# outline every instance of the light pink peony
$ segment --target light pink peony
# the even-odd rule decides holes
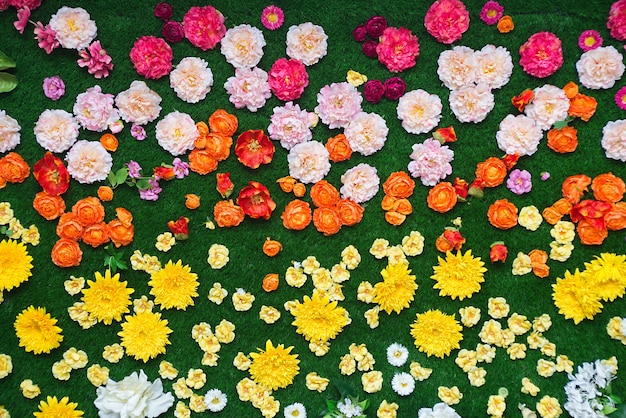
[[[607,27],[610,31],[610,35],[614,38],[620,41],[626,40],[626,0],[618,0],[612,4],[609,11],[609,15],[607,21]]]
[[[388,132],[389,132],[385,119],[375,113],[360,112],[353,117],[344,129],[344,133],[353,151],[365,156],[371,155],[382,149],[387,139]]]
[[[341,82],[323,86],[317,96],[318,105],[315,107],[315,111],[319,116],[322,122],[332,129],[345,127],[352,118],[361,111],[361,106],[363,98],[361,94],[354,86],[347,82]]]
[[[538,127],[543,130],[547,130],[551,128],[554,123],[567,119],[570,102],[562,88],[547,84],[534,89],[534,96],[532,102],[525,106],[524,112],[527,116],[534,120]]]
[[[407,132],[415,134],[426,133],[430,131],[437,126],[441,117],[442,107],[442,103],[440,99],[437,95],[429,93],[421,89],[406,92],[399,100],[397,108],[397,116],[402,122],[402,126]]]
[[[60,153],[69,149],[77,140],[80,126],[71,113],[58,109],[53,110],[47,109],[41,113],[35,125],[34,130],[36,141],[46,150],[56,153]]]
[[[20,144],[20,132],[21,128],[17,120],[6,114],[5,110],[0,110],[0,153],[4,153],[12,150]]]
[[[75,103],[73,107],[73,111],[75,118],[80,124],[84,128],[91,131],[101,132],[107,129],[119,119],[118,111],[113,107],[114,103],[114,95],[103,93],[100,86],[96,85],[79,94],[76,98]]]
[[[585,87],[591,89],[608,89],[614,86],[615,82],[621,78],[624,73],[625,67],[623,61],[623,57],[613,45],[601,47],[583,53],[577,62],[576,67],[580,82]]]
[[[312,139],[312,134],[311,129],[317,120],[316,115],[300,108],[299,104],[293,104],[293,102],[287,102],[283,107],[274,107],[273,113],[270,119],[270,124],[267,129],[269,136],[272,140],[278,140],[283,148],[289,150],[298,143],[309,141]]]
[[[63,48],[81,50],[79,49],[87,48],[97,35],[97,27],[95,22],[91,20],[88,12],[82,8],[71,8],[63,5],[56,13],[51,16],[49,23],[49,27],[56,32],[56,38]]]
[[[108,55],[107,51],[102,48],[99,40],[94,42],[86,49],[80,50],[79,53],[80,58],[77,61],[79,67],[88,67],[88,72],[98,79],[105,77],[107,77],[114,66],[112,62],[112,58]]]
[[[451,44],[460,39],[469,27],[470,17],[464,3],[459,0],[436,0],[429,8],[425,16],[424,24],[429,34],[436,38],[440,42],[446,44]]]
[[[474,83],[476,78],[477,66],[478,65],[476,55],[474,50],[466,46],[458,45],[449,50],[442,51],[438,59],[438,65],[437,74],[446,87],[451,90],[469,85]]]
[[[324,145],[317,141],[309,141],[297,144],[291,148],[287,157],[290,176],[305,184],[315,183],[323,179],[329,173],[331,166],[328,151]]]
[[[268,77],[269,86],[273,94],[279,99],[285,101],[295,100],[300,98],[306,87],[309,83],[308,75],[305,66],[297,59],[278,58],[272,66],[269,72]]]
[[[485,84],[480,84],[476,85],[470,85],[453,90],[450,93],[449,99],[450,107],[459,122],[469,122],[478,123],[484,120],[494,107],[495,103],[494,96],[489,87]]]
[[[555,73],[563,65],[563,56],[561,40],[554,33],[542,31],[531,35],[527,41],[520,46],[519,52],[521,57],[520,64],[525,72],[537,78],[545,78]]]
[[[170,74],[170,85],[181,100],[190,103],[196,103],[204,99],[211,90],[214,80],[212,71],[205,60],[197,57],[184,57]]]
[[[601,144],[607,158],[618,160],[626,163],[626,120],[618,120],[616,121],[609,121],[604,127],[602,131],[603,136],[602,137]]]
[[[186,13],[183,18],[183,23],[185,35],[192,45],[198,47],[204,51],[215,48],[227,32],[224,23],[225,19],[221,12],[212,6],[192,6]]]
[[[66,155],[65,159],[67,162],[67,169],[72,178],[83,184],[89,184],[106,179],[112,167],[112,157],[98,141],[92,141],[80,140],[75,143]]]
[[[505,47],[489,44],[484,46],[481,50],[475,53],[477,63],[476,68],[476,84],[485,83],[490,89],[497,89],[502,87],[508,83],[513,71],[513,61],[510,53]]]
[[[161,110],[160,104],[162,100],[159,94],[149,88],[145,82],[140,80],[136,80],[131,83],[129,89],[119,92],[115,99],[115,103],[118,109],[120,116],[124,121],[138,125],[144,125],[157,119]]]
[[[508,114],[501,122],[496,137],[498,147],[507,154],[523,156],[529,156],[533,154],[537,151],[539,143],[543,136],[543,132],[533,119],[523,114],[515,115]]]
[[[199,132],[194,121],[190,115],[177,111],[173,111],[167,115],[156,124],[156,138],[159,145],[174,156],[178,156],[194,148],[194,141],[199,137]]]
[[[418,38],[409,29],[403,28],[387,27],[383,32],[376,47],[377,56],[379,61],[386,66],[389,71],[396,73],[405,70],[414,66],[419,53],[419,45]]]
[[[450,163],[454,158],[454,152],[447,146],[432,138],[428,138],[421,144],[414,144],[410,155],[411,161],[408,165],[408,170],[412,177],[419,178],[424,186],[434,186],[441,180],[452,173],[452,167]]]
[[[266,44],[263,34],[259,29],[246,24],[242,24],[234,27],[227,30],[221,41],[221,52],[229,63],[236,68],[251,68],[257,66],[263,56],[263,48]]]
[[[237,109],[245,107],[251,112],[255,112],[265,105],[267,99],[271,97],[271,92],[268,81],[268,73],[257,67],[251,69],[247,68],[235,68],[235,76],[228,78],[224,85],[224,87],[230,96],[229,101],[234,104]]]
[[[134,44],[130,52],[130,58],[138,74],[143,76],[148,79],[158,79],[166,75],[171,71],[173,54],[172,50],[168,43],[163,39],[152,36],[141,36]]]
[[[289,57],[301,61],[304,65],[309,66],[316,63],[327,54],[327,41],[328,37],[321,26],[306,22],[299,25],[290,27],[286,36],[286,45],[287,43],[286,53]]]
[[[345,199],[349,199],[357,203],[363,203],[369,201],[375,196],[379,189],[380,181],[376,168],[365,163],[361,163],[356,166],[349,169],[341,176],[342,185],[340,189],[341,197]]]

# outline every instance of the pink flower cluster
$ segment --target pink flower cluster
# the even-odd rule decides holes
[[[309,80],[306,68],[302,62],[296,59],[279,58],[272,66],[268,74],[269,87],[274,95],[279,99],[285,101],[291,101],[300,98],[309,83]]]
[[[392,27],[387,27],[380,36],[376,51],[379,61],[383,64],[392,72],[396,73],[405,70],[414,66],[420,50],[418,39],[410,30],[402,27],[398,28]]]
[[[112,59],[108,54],[101,46],[100,41],[99,40],[93,42],[87,49],[83,49],[78,52],[80,57],[77,62],[80,67],[87,67],[89,74],[91,74],[98,79],[108,76],[113,67]]]
[[[620,41],[626,40],[626,0],[618,0],[611,5],[607,22],[607,27],[610,31],[610,35],[614,38]]]
[[[318,104],[315,108],[315,112],[319,115],[321,121],[331,129],[345,127],[352,118],[361,111],[362,95],[354,86],[347,82],[335,83],[324,86],[317,95],[317,100]]]
[[[447,146],[443,145],[438,141],[432,138],[428,138],[421,144],[414,144],[410,155],[411,161],[408,165],[408,170],[412,177],[419,178],[424,186],[434,186],[441,180],[452,173],[452,167],[450,163],[454,158],[454,152]]]
[[[183,17],[183,24],[185,36],[194,46],[198,47],[204,51],[215,48],[224,36],[226,32],[226,28],[224,24],[225,19],[221,12],[216,9],[212,6],[192,6]]]
[[[158,79],[168,74],[172,69],[172,64],[173,52],[170,46],[164,39],[151,36],[141,36],[134,44],[130,52],[130,58],[138,74],[143,76],[148,79]]]
[[[28,8],[32,11],[40,6],[42,2],[41,0],[2,0],[0,3],[0,11],[8,10],[8,7],[13,7],[16,9]]]
[[[317,123],[317,117],[314,113],[301,109],[299,105],[292,102],[287,102],[283,107],[274,107],[273,113],[270,119],[270,124],[267,129],[269,136],[272,140],[278,140],[283,148],[289,150],[298,143],[309,141],[312,139],[312,135],[311,128]]]
[[[425,16],[424,24],[429,34],[433,36],[438,41],[445,44],[451,44],[460,39],[469,27],[470,18],[467,9],[462,1],[458,0],[436,0],[429,8]]]
[[[92,131],[101,132],[105,130],[115,123],[120,119],[118,111],[114,107],[114,98],[113,94],[107,94],[103,93],[100,86],[96,85],[79,94],[76,99],[73,109],[76,121],[78,121],[83,128]]]
[[[521,57],[520,64],[525,72],[537,78],[545,78],[555,73],[563,64],[563,55],[561,41],[556,35],[550,32],[542,31],[531,35],[527,41],[520,46],[519,52]]]

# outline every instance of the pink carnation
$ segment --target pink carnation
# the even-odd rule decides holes
[[[34,29],[35,37],[38,43],[38,46],[46,51],[47,54],[49,54],[55,49],[60,46],[60,44],[56,37],[56,32],[48,25],[44,26],[41,22],[37,22]]]
[[[87,67],[89,74],[91,74],[98,79],[108,76],[113,67],[112,58],[108,55],[107,51],[102,48],[99,40],[94,42],[86,49],[79,51],[79,55],[80,57],[77,62],[80,67]]]
[[[164,39],[151,36],[141,36],[134,44],[130,52],[130,59],[139,75],[141,75],[148,79],[158,79],[168,74],[172,69],[172,63],[173,53],[171,48]]]
[[[317,95],[317,100],[318,104],[315,108],[315,112],[319,115],[321,121],[331,129],[345,127],[352,118],[361,111],[361,106],[363,98],[361,94],[354,86],[347,82],[335,83],[324,86]]]
[[[268,80],[268,73],[257,67],[251,68],[235,68],[235,77],[229,77],[224,85],[224,87],[230,96],[229,101],[235,105],[238,109],[245,107],[252,112],[256,112],[257,110],[265,105],[267,99],[271,97],[271,92]]]
[[[73,107],[73,111],[76,119],[81,125],[84,128],[91,131],[101,132],[105,130],[112,124],[119,120],[119,115],[117,110],[113,107],[114,103],[114,95],[102,93],[101,87],[97,85],[79,94]]]
[[[428,138],[421,144],[414,144],[410,155],[411,161],[408,165],[408,169],[412,177],[419,178],[424,186],[434,186],[441,180],[452,173],[452,167],[450,163],[454,158],[454,152],[447,146],[432,138]]]
[[[520,46],[519,52],[521,57],[520,64],[525,72],[537,78],[544,78],[553,74],[563,65],[563,57],[561,41],[554,33],[542,31],[531,35],[527,41]]]
[[[607,27],[610,31],[610,35],[614,38],[620,41],[626,40],[626,0],[621,0],[614,2],[611,6],[607,22]]]
[[[279,58],[272,66],[268,75],[269,86],[273,94],[279,99],[285,101],[289,101],[299,99],[309,82],[307,71],[303,63],[296,59]]]
[[[419,53],[419,45],[418,38],[408,29],[402,27],[398,28],[392,27],[387,27],[383,32],[379,39],[376,49],[378,60],[382,63],[392,72],[399,72],[414,66]]]
[[[451,44],[461,38],[463,33],[469,28],[470,17],[465,5],[459,0],[436,0],[430,7],[425,16],[425,26],[428,32],[440,42],[446,44]]]
[[[192,6],[183,17],[183,24],[185,31],[185,37],[195,46],[205,51],[209,49],[213,49],[219,43],[226,33],[226,28],[224,24],[225,19],[221,12],[211,6]]]

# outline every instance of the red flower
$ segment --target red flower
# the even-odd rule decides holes
[[[62,160],[48,151],[41,160],[37,161],[33,167],[33,172],[34,176],[45,192],[51,195],[60,195],[66,192],[69,187],[70,175]]]
[[[235,203],[241,207],[245,214],[254,219],[262,218],[266,220],[270,218],[272,211],[276,208],[276,204],[272,199],[266,186],[258,182],[250,181],[248,186],[244,187],[240,192]]]
[[[170,230],[174,235],[176,240],[187,240],[189,233],[189,226],[188,228],[189,218],[182,216],[176,221],[171,220],[166,224]]]
[[[249,130],[240,134],[236,142],[235,151],[239,161],[246,166],[253,169],[257,168],[262,164],[269,164],[272,160],[275,149],[274,145],[267,135],[261,130]]]
[[[469,189],[469,184],[463,179],[456,177],[453,184],[458,200],[463,201],[465,201],[468,195]]]
[[[172,180],[175,176],[175,172],[173,167],[165,166],[159,166],[154,168],[154,175],[157,180],[162,179],[167,181]]]
[[[613,208],[611,203],[588,199],[587,199],[573,206],[570,212],[570,217],[573,222],[577,222],[584,219],[600,226],[604,227],[603,222],[604,215]],[[600,221],[591,221],[596,219]]]
[[[470,185],[468,191],[468,195],[480,198],[483,197],[484,193],[484,181],[481,179],[476,178]]]
[[[507,168],[507,170],[511,170],[517,163],[519,159],[519,154],[506,154],[502,159],[502,160]]]
[[[492,263],[499,262],[505,262],[508,254],[508,250],[503,242],[496,242],[491,245],[490,255],[490,259]]]
[[[439,128],[433,133],[432,137],[437,140],[442,144],[446,143],[455,142],[457,139],[457,137],[453,126],[445,128]]]
[[[223,198],[228,198],[231,194],[234,189],[234,185],[230,178],[230,172],[216,174],[217,182],[216,188]]]
[[[532,89],[525,89],[519,96],[514,96],[511,100],[512,104],[521,112],[525,111],[524,110],[526,105],[533,101],[534,93]]]

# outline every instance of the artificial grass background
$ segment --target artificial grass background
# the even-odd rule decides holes
[[[419,183],[410,199],[415,212],[399,228],[387,224],[380,206],[382,191],[366,204],[363,222],[326,238],[311,226],[302,232],[285,230],[279,213],[294,196],[283,193],[274,181],[288,174],[286,151],[277,145],[273,162],[256,170],[246,169],[232,156],[219,165],[218,172],[230,172],[237,192],[252,179],[268,186],[278,206],[269,221],[246,219],[238,228],[209,230],[203,225],[218,200],[214,173],[162,183],[163,191],[157,203],[142,201],[134,188],[118,187],[112,202],[105,203],[107,220],[112,219],[115,207],[127,207],[134,215],[135,241],[121,250],[126,261],[135,249],[158,256],[163,264],[180,259],[199,275],[200,284],[194,306],[184,311],[162,311],[173,331],[166,354],[145,363],[125,357],[116,365],[102,359],[103,346],[119,342],[120,323],[83,330],[67,315],[67,308],[81,297],[67,295],[62,284],[71,275],[92,279],[96,271],[104,272],[105,249],[82,246],[84,254],[80,267],[62,270],[50,262],[50,251],[56,239],[55,221],[47,222],[32,209],[32,198],[41,189],[33,177],[0,190],[0,201],[9,201],[22,225],[36,224],[42,234],[41,244],[28,250],[34,259],[33,277],[18,288],[5,293],[0,309],[0,352],[12,355],[14,372],[0,381],[0,401],[14,417],[30,416],[46,395],[69,396],[88,417],[95,417],[95,388],[86,380],[86,369],[75,370],[67,383],[52,378],[51,367],[72,346],[87,352],[90,362],[109,367],[114,381],[142,368],[154,381],[160,360],[169,360],[184,377],[190,368],[204,368],[208,382],[198,394],[217,387],[228,395],[229,404],[219,417],[261,416],[250,404],[238,400],[234,385],[249,374],[233,368],[232,361],[237,352],[253,353],[268,340],[294,347],[301,361],[300,372],[291,386],[273,393],[283,406],[302,401],[311,417],[322,411],[332,388],[321,394],[307,390],[303,377],[313,371],[324,377],[345,380],[372,403],[367,416],[373,416],[382,399],[400,404],[398,417],[415,416],[418,409],[436,404],[438,386],[458,386],[465,397],[454,408],[464,417],[485,416],[487,399],[501,387],[509,388],[506,416],[517,416],[518,401],[533,406],[538,399],[520,393],[521,379],[527,376],[541,388],[540,396],[552,395],[564,403],[564,372],[547,379],[536,375],[536,361],[544,356],[536,350],[527,350],[527,359],[512,361],[500,347],[493,363],[482,365],[488,371],[484,387],[471,387],[464,372],[454,362],[457,350],[443,360],[418,353],[408,330],[416,315],[433,308],[458,317],[459,308],[472,305],[482,309],[482,322],[487,319],[487,302],[490,297],[504,297],[514,311],[531,319],[547,312],[554,323],[545,336],[576,364],[615,355],[625,365],[624,345],[608,337],[605,328],[611,316],[624,316],[624,300],[607,303],[596,319],[576,325],[559,314],[551,300],[551,285],[568,270],[573,272],[602,252],[625,253],[624,231],[611,232],[602,246],[586,247],[576,239],[573,255],[565,264],[550,260],[550,277],[512,276],[511,263],[518,251],[527,253],[536,248],[549,251],[550,225],[545,223],[534,233],[519,226],[504,232],[489,225],[486,213],[491,202],[506,197],[519,207],[534,205],[541,210],[561,197],[560,185],[567,176],[584,173],[591,177],[608,171],[626,179],[624,163],[607,159],[600,145],[602,127],[609,121],[624,118],[625,113],[613,103],[613,94],[625,83],[621,81],[609,90],[582,91],[598,100],[597,112],[588,123],[575,120],[580,145],[574,153],[560,156],[546,147],[544,138],[536,155],[521,158],[517,166],[533,174],[533,192],[517,197],[503,186],[485,190],[485,197],[460,204],[447,214],[436,213],[426,207],[427,188]],[[560,87],[577,79],[575,64],[581,53],[577,45],[578,34],[587,29],[598,29],[607,44],[623,51],[622,45],[610,37],[605,24],[611,2],[561,1],[502,1],[506,14],[512,15],[516,29],[504,35],[478,19],[483,0],[466,0],[471,19],[470,27],[457,44],[479,49],[490,43],[507,47],[516,65],[509,84],[494,92],[496,107],[482,123],[458,123],[448,106],[448,91],[436,75],[438,54],[451,47],[439,43],[426,32],[422,21],[431,2],[394,1],[346,2],[330,0],[321,5],[301,2],[276,2],[285,12],[285,25],[275,32],[262,29],[267,43],[259,66],[267,71],[275,60],[285,55],[285,36],[289,26],[310,21],[323,27],[328,37],[328,55],[307,70],[310,82],[298,104],[311,112],[316,104],[316,93],[326,84],[344,81],[349,68],[383,81],[394,75],[374,59],[366,58],[350,34],[354,27],[376,13],[385,16],[390,26],[409,28],[418,36],[421,50],[416,66],[397,75],[406,81],[407,91],[420,88],[440,96],[445,106],[439,127],[454,126],[459,139],[449,147],[454,150],[453,175],[472,181],[477,162],[502,154],[494,138],[500,122],[508,113],[517,113],[509,99],[525,89],[552,84]],[[160,35],[162,22],[152,15],[156,1],[110,1],[66,2],[45,0],[30,19],[45,22],[63,5],[85,8],[98,25],[98,38],[116,65],[108,79],[96,80],[76,64],[76,51],[57,49],[47,56],[32,37],[32,24],[21,36],[13,27],[14,9],[0,13],[0,49],[16,60],[20,84],[13,92],[0,95],[0,107],[21,124],[23,141],[16,150],[32,165],[45,154],[34,138],[32,127],[43,109],[71,110],[76,96],[97,83],[105,93],[117,94],[139,78],[127,56],[134,40],[143,35]],[[329,353],[318,359],[292,325],[292,316],[283,309],[284,302],[312,294],[310,279],[302,289],[289,288],[282,279],[288,266],[313,254],[327,269],[341,260],[341,251],[349,244],[357,246],[363,260],[345,284],[343,305],[353,320],[333,342]],[[356,300],[356,289],[361,281],[379,282],[386,263],[367,253],[374,239],[386,238],[393,246],[414,229],[426,236],[425,253],[409,260],[419,286],[412,305],[397,315],[380,314],[380,326],[371,331],[362,315],[370,306]],[[223,108],[239,117],[239,133],[249,129],[267,129],[273,108],[283,104],[274,97],[255,113],[233,108],[222,85],[235,72],[217,49],[204,52],[185,41],[173,45],[175,64],[188,55],[204,58],[214,73],[214,88],[205,100],[193,106],[178,99],[165,78],[146,82],[163,97],[161,117],[174,110],[190,114],[196,121],[205,120],[216,109]],[[458,216],[464,221],[461,231],[468,241],[462,248],[485,260],[488,271],[480,293],[462,301],[438,296],[430,276],[440,254],[434,248],[435,239]],[[385,99],[378,104],[363,103],[363,110],[380,114],[387,122],[390,134],[383,149],[370,157],[355,155],[348,161],[334,164],[326,179],[339,188],[342,173],[363,161],[377,168],[382,183],[393,171],[406,170],[412,145],[430,136],[406,134],[396,116],[396,103]],[[63,345],[46,356],[26,353],[19,346],[12,326],[17,314],[30,305],[46,307],[63,330]],[[525,74],[519,65],[518,47],[533,33],[543,30],[554,32],[563,42],[564,65],[554,76],[539,80]],[[390,380],[398,369],[387,364],[385,348],[394,341],[409,347],[410,359],[434,370],[431,378],[417,384],[413,394],[403,399],[391,390]],[[174,158],[156,145],[153,122],[147,126],[148,138],[140,143],[130,136],[128,125],[118,136],[121,147],[113,154],[115,171],[132,158],[147,171]],[[341,377],[337,364],[352,342],[366,344],[385,380],[381,393],[364,394],[359,373]],[[202,351],[191,338],[191,326],[203,321],[215,326],[224,318],[236,324],[235,341],[222,347],[217,368],[201,366]],[[227,28],[246,23],[262,28],[259,18],[266,1],[214,1],[210,3],[225,15]],[[163,254],[154,248],[157,235],[167,230],[166,222],[182,215],[190,218],[190,238]],[[66,95],[55,103],[45,98],[41,86],[44,77],[60,75],[66,83]],[[148,274],[126,269],[120,275],[135,291],[132,298],[149,295]],[[215,242],[230,249],[230,262],[221,270],[212,270],[206,261],[208,249]],[[257,296],[251,311],[236,313],[229,298],[240,287]],[[64,198],[69,209],[79,198],[95,195],[98,184],[85,187],[73,181]],[[503,240],[509,248],[509,258],[503,266],[488,263],[490,243]],[[281,320],[268,326],[257,317],[262,304],[281,309]],[[207,292],[218,281],[230,292],[220,307],[207,300]],[[22,397],[19,383],[29,378],[41,387],[41,397],[31,400]],[[271,260],[260,251],[267,236],[282,242],[284,250]],[[280,273],[282,282],[277,291],[267,294],[260,287],[266,273]],[[463,330],[462,348],[475,349],[481,325]],[[312,138],[323,142],[340,132],[318,123]],[[190,6],[202,4],[186,0],[175,2],[173,19],[180,21]],[[193,212],[184,207],[184,194],[201,195],[202,206]],[[80,139],[97,140],[100,134],[81,130]],[[626,386],[620,372],[614,386],[622,395]],[[550,171],[549,181],[539,181],[541,171]],[[166,391],[172,382],[164,381]]]

